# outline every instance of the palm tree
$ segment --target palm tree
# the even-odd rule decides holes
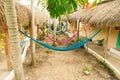
[[[7,22],[8,30],[9,37],[10,41],[10,45],[12,60],[13,67],[15,74],[15,76],[16,80],[24,80],[23,68],[21,58],[21,53],[19,52],[21,52],[19,43],[20,39],[19,41],[18,27],[17,22],[17,17],[15,7],[15,1],[13,0],[4,0],[5,2],[5,13]]]

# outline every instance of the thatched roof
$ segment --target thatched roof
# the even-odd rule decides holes
[[[30,16],[30,11],[31,10],[27,9],[28,8],[24,6],[19,4],[20,3],[16,3],[15,6],[16,6],[16,10],[18,22],[18,24],[29,24],[29,16],[30,18],[29,14]],[[6,20],[5,13],[4,4],[4,0],[0,0],[0,26],[5,25],[6,25]]]
[[[28,26],[31,20],[30,17],[31,17],[31,13],[29,9],[26,7],[18,3],[15,4],[17,16],[18,24],[22,25],[23,24],[28,24]]]
[[[24,24],[26,24],[30,25],[31,19],[31,13],[30,9],[29,9],[25,6],[18,3],[15,4],[17,16],[18,24],[20,26]],[[46,21],[47,18],[46,15],[41,12],[39,12],[41,11],[35,8],[35,16],[36,24],[41,23],[41,24]],[[6,25],[5,11],[4,8],[4,0],[0,0],[0,26],[5,25]]]
[[[113,0],[111,1],[110,1],[106,3],[102,4],[90,9],[89,11],[84,11],[80,14],[79,18],[81,22],[93,24],[97,26],[119,26],[120,24],[120,0]]]
[[[82,10],[81,9],[75,12],[70,14],[69,20],[73,21],[77,21],[79,19],[79,15],[80,15]]]
[[[34,7],[35,20],[36,25],[37,24],[41,24],[42,25],[45,21],[46,23],[47,18],[48,20],[48,15],[47,15],[40,11],[41,10],[36,7]],[[27,8],[32,9],[30,7],[32,6],[28,5],[27,4]]]
[[[5,12],[3,4],[4,4],[3,1],[4,0],[0,0],[0,26],[3,25],[7,24],[6,23]]]

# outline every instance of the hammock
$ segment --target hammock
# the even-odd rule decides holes
[[[42,42],[37,40],[30,36],[26,34],[20,30],[19,31],[27,37],[30,38],[30,39],[44,47],[46,47],[46,48],[58,51],[67,51],[76,49],[82,46],[88,42],[94,37],[101,31],[101,29],[99,30],[87,39],[83,41],[79,41],[76,43],[70,46],[64,47],[57,47],[51,46],[47,44],[42,43]]]
[[[53,38],[46,34],[45,37],[46,37],[51,40],[51,41],[56,42],[59,44],[67,43],[72,40],[73,40],[74,37],[76,37],[77,33],[75,34],[71,37],[66,39],[58,40],[53,39]]]
[[[24,40],[20,42],[20,46],[22,47],[26,42],[30,40],[30,38],[28,38],[24,39]]]
[[[55,32],[58,34],[63,34],[66,30],[67,25],[63,23],[62,25],[62,29]],[[46,23],[47,29],[48,27],[49,32],[53,34],[54,33],[54,29],[53,31],[50,26]]]

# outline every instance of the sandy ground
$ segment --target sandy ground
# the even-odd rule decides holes
[[[61,52],[57,51],[53,51],[50,53],[46,53],[46,51],[47,49],[42,47],[38,45],[36,45],[36,54],[37,62],[35,66],[31,67],[30,64],[31,61],[30,48],[28,49],[26,59],[24,63],[24,68],[25,76],[26,80],[117,80],[109,75],[109,74],[105,69],[101,68],[98,60],[89,54],[86,53],[84,48],[80,48],[76,50]],[[84,74],[83,69],[86,66],[90,68],[91,68],[90,74],[88,75]]]

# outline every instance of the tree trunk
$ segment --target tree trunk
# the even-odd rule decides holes
[[[19,38],[18,29],[17,21],[17,17],[15,8],[15,4],[14,0],[5,0],[5,13],[8,27],[8,31],[10,43],[10,48],[12,59],[13,68],[15,73],[15,76],[16,80],[24,80],[23,68],[22,63],[20,49],[20,45],[19,40],[20,42]]]
[[[34,27],[35,29],[34,24],[34,0],[31,0],[31,14],[32,12],[31,19],[31,26],[30,35],[35,38],[35,32]],[[32,57],[31,61],[31,65],[34,66],[36,64],[36,60],[35,49],[35,43],[36,42],[30,41],[31,45],[31,51],[32,49],[31,54],[31,59]]]

